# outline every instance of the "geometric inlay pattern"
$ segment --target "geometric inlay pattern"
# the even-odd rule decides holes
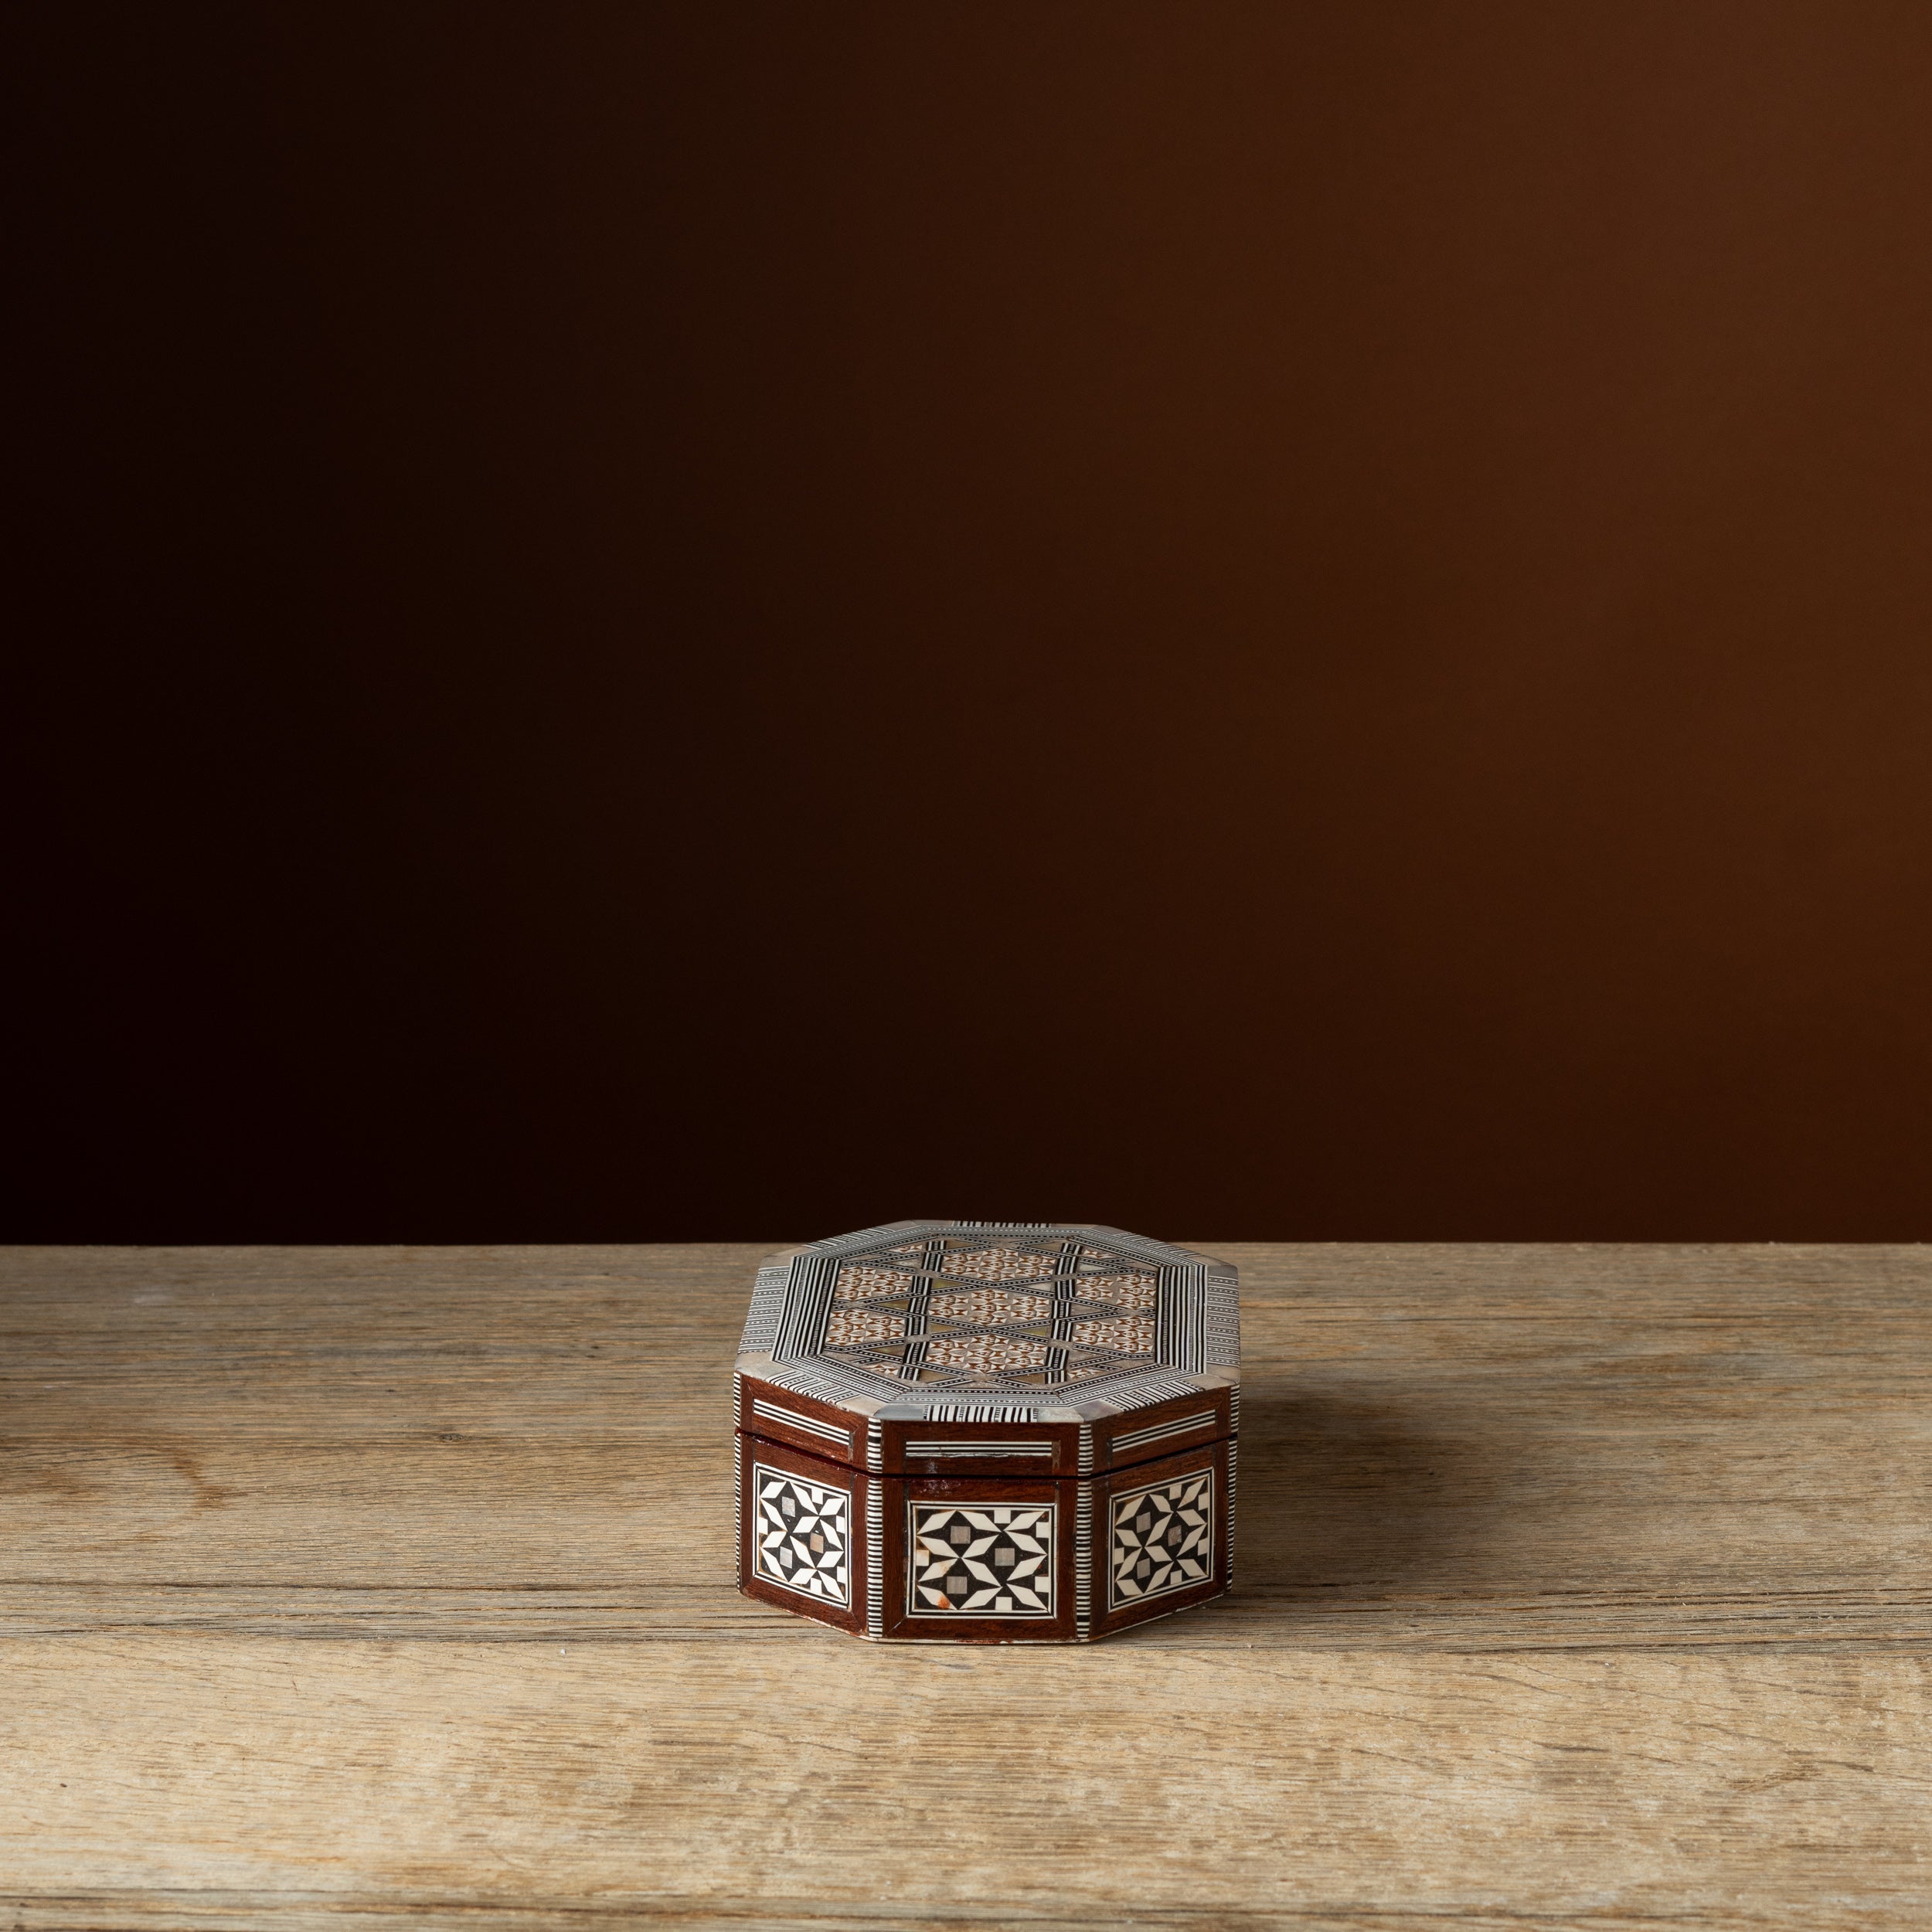
[[[903,1340],[906,1333],[906,1318],[903,1312],[879,1312],[862,1303],[835,1304],[828,1315],[826,1341],[833,1346],[847,1346]]]
[[[1111,1609],[1145,1600],[1209,1580],[1213,1577],[1213,1470],[1210,1468],[1113,1498],[1110,1507],[1109,1603]]]
[[[907,1219],[808,1243],[772,1255],[757,1271],[740,1345],[740,1372],[869,1417],[1066,1421],[1070,1406],[1085,1421],[1198,1393],[1239,1379],[1240,1325],[1236,1270],[1211,1257],[1111,1227],[1084,1223]],[[999,1408],[998,1417],[951,1414],[961,1402]]]
[[[911,1551],[907,1604],[913,1616],[1049,1619],[1054,1614],[1054,1536],[1056,1505],[1007,1504],[972,1507],[915,1502],[910,1505]]]
[[[752,1475],[755,1508],[755,1573],[770,1581],[822,1601],[849,1606],[851,1495],[845,1489],[816,1484],[784,1471],[754,1464]]]
[[[1158,1270],[1080,1236],[952,1233],[888,1244],[843,1261],[835,1274],[820,1352],[821,1359],[902,1388],[910,1383],[929,1390],[993,1382],[1011,1389],[1058,1389],[1156,1366]]]

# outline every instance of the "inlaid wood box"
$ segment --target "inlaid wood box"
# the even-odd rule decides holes
[[[759,1269],[735,1379],[741,1588],[746,1594],[874,1640],[995,1642],[1087,1641],[1213,1599],[1231,1580],[1239,1391],[1238,1282],[1234,1268],[1209,1257],[1102,1226],[912,1220],[774,1255]]]

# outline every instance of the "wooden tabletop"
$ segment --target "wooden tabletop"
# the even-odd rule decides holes
[[[1241,1267],[1247,1341],[1238,1566],[1233,1597],[1107,1644],[1073,1649],[877,1648],[739,1597],[733,1587],[728,1380],[754,1258],[776,1246],[515,1249],[22,1250],[0,1252],[0,1927],[436,1928],[1104,1927],[1839,1927],[1932,1923],[1930,1249],[1893,1247],[1304,1247],[1190,1241]]]

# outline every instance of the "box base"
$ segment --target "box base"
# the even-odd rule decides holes
[[[740,1432],[740,1588],[748,1596],[871,1641],[949,1644],[1088,1643],[1213,1600],[1230,1588],[1235,1440],[1224,1437],[1131,1467],[1085,1477],[899,1475],[864,1471],[747,1432]]]

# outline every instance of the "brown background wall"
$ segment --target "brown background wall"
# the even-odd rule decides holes
[[[1177,1237],[1928,1238],[1932,1106],[1932,10],[1918,0],[1421,0],[1184,5],[94,5],[10,8],[29,349],[14,372],[27,671],[17,778],[14,1238],[451,1240],[810,1236],[910,1213],[1097,1218]]]

